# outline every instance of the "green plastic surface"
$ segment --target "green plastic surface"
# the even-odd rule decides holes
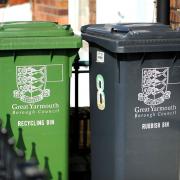
[[[77,55],[78,51],[81,46],[81,38],[73,35],[72,30],[68,30],[70,27],[61,26],[53,23],[29,23],[22,22],[24,23],[8,23],[4,24],[0,31],[0,107],[1,117],[3,120],[3,126],[8,128],[10,134],[14,136],[17,142],[17,148],[21,149],[26,151],[26,159],[28,160],[32,158],[36,159],[41,168],[46,168],[49,175],[49,179],[57,180],[60,172],[62,176],[62,180],[68,180],[68,151],[69,101],[70,81],[72,66],[72,64]],[[15,32],[10,37],[6,36],[11,32]],[[44,32],[44,36],[41,36],[40,29]],[[27,33],[34,32],[32,37]],[[7,122],[7,113],[10,114]],[[1,45],[3,41],[5,45]]]
[[[66,48],[77,48],[81,47],[81,40],[78,36],[74,35],[70,25],[60,25],[55,23],[49,22],[7,22],[9,23],[4,23],[0,25],[0,50],[22,49],[48,49],[55,48],[53,49]]]

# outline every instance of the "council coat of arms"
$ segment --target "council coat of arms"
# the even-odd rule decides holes
[[[15,90],[14,89],[13,94],[15,98],[19,98],[22,102],[29,103],[35,103],[40,101],[43,100],[44,97],[49,97],[50,95],[50,90],[48,89],[46,89],[47,77],[47,69],[46,65],[35,65],[31,66],[17,66],[16,69],[16,78],[17,90]]]
[[[170,99],[171,93],[171,91],[168,91],[169,72],[169,68],[168,67],[164,67],[162,68],[143,68],[142,71],[142,93],[139,93],[138,95],[138,99],[139,101],[143,101],[146,105],[148,105],[152,106],[162,104],[166,99]]]

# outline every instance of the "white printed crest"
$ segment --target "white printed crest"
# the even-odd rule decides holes
[[[44,65],[38,65],[36,66],[17,66],[16,69],[16,81],[17,87],[18,89],[13,91],[13,94],[15,98],[19,98],[22,102],[29,103],[33,103],[41,101],[45,97],[49,97],[50,95],[50,90],[48,89],[46,89],[47,75],[47,67]]]
[[[171,91],[168,91],[169,72],[169,68],[168,67],[164,67],[162,68],[143,68],[142,71],[142,93],[139,93],[138,95],[138,99],[139,101],[143,101],[146,105],[150,105],[150,106],[162,104],[166,99],[170,99],[171,93]]]

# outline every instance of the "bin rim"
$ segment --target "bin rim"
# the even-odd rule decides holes
[[[82,46],[81,37],[74,34],[72,29],[70,25],[61,25],[53,22],[33,21],[21,21],[19,22],[6,22],[1,24],[0,27],[0,50],[9,50],[30,49],[60,49],[79,48]]]
[[[96,24],[83,26],[81,29],[82,39],[87,41],[87,42],[96,44],[101,47],[105,49],[114,53],[127,53],[150,52],[154,52],[175,51],[179,51],[180,47],[180,31],[173,31],[169,26],[157,23],[126,23],[124,24]]]

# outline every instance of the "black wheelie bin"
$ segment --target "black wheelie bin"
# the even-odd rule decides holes
[[[180,32],[172,30],[169,26],[158,24],[142,24],[107,24],[89,25],[83,26],[81,30],[83,39],[89,43],[90,73],[90,100],[91,110],[90,114],[91,118],[92,146],[92,180],[179,180],[180,176]]]

